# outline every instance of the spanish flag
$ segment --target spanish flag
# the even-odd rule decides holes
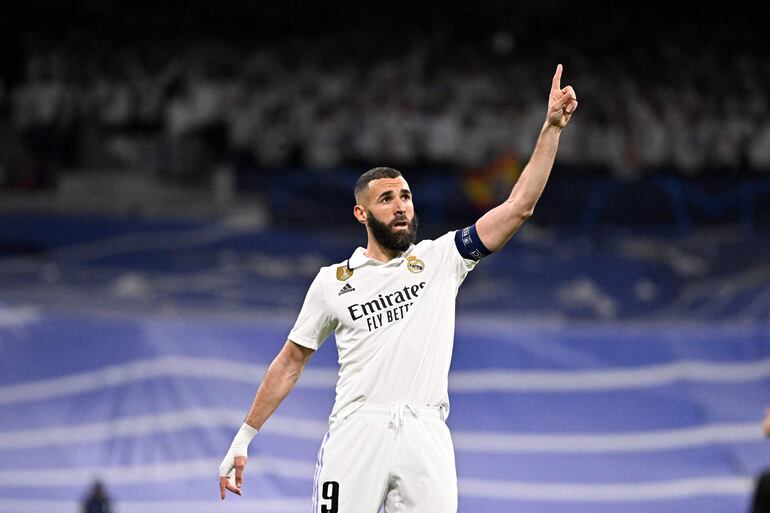
[[[464,176],[464,185],[466,196],[471,204],[479,211],[485,211],[503,202],[510,194],[511,189],[518,179],[523,169],[521,161],[513,151],[507,151],[490,163],[476,170],[472,170]]]

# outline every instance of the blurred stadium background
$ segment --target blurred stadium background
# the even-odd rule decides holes
[[[762,440],[760,421],[770,397],[770,133],[767,9],[600,2],[403,1],[387,3],[151,1],[26,2],[0,7],[0,513],[74,513],[95,479],[101,479],[119,513],[307,512],[315,458],[334,397],[336,354],[330,342],[314,357],[295,390],[253,442],[244,498],[218,499],[217,468],[267,366],[282,344],[317,268],[345,258],[366,238],[351,216],[353,180],[372,165],[392,165],[407,174],[422,221],[421,236],[431,238],[468,223],[507,194],[528,157],[544,115],[550,76],[559,61],[580,99],[580,109],[563,136],[553,176],[533,218],[502,253],[489,257],[470,275],[459,293],[457,334],[450,385],[462,513],[747,512],[755,478],[770,461],[770,442]]]

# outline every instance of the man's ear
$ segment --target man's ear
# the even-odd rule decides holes
[[[365,225],[367,220],[367,218],[366,209],[361,205],[356,205],[354,208],[353,212],[355,217],[360,223]]]

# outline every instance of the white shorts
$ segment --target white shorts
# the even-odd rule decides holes
[[[344,417],[330,420],[330,428],[319,451],[315,474],[312,513],[377,513],[384,504],[385,513],[457,513],[457,483],[453,445],[443,410],[437,407],[417,407],[402,403],[391,405],[365,403]]]

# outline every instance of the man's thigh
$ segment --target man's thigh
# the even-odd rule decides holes
[[[386,513],[457,513],[457,482],[453,444],[449,430],[443,420],[435,417],[407,418],[396,444],[395,459],[385,506]]]
[[[313,513],[377,513],[382,505],[387,487],[388,477],[393,451],[394,432],[389,428],[387,419],[370,417],[363,415],[356,414],[333,424],[319,451],[313,494]]]

